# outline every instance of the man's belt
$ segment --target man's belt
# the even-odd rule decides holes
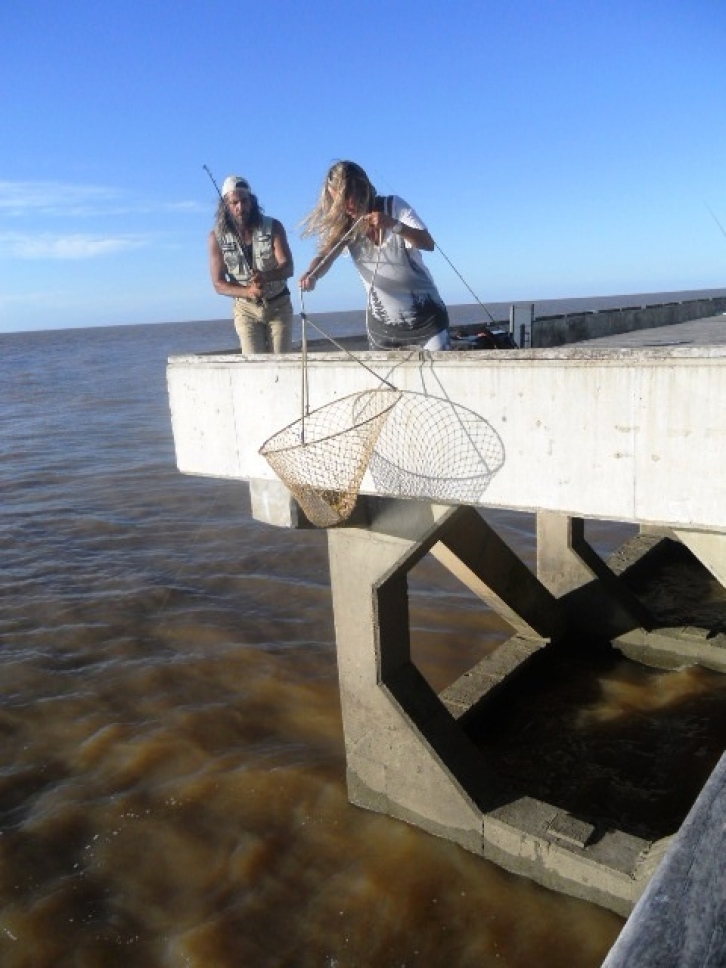
[[[276,295],[270,298],[255,298],[243,296],[237,296],[234,298],[257,305],[269,304],[274,302],[285,296],[289,296],[290,292],[288,287],[285,287],[285,289]]]

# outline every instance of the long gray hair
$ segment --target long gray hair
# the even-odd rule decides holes
[[[319,251],[327,251],[336,245],[350,229],[356,219],[346,213],[346,202],[354,201],[358,215],[368,214],[372,209],[376,191],[365,171],[356,163],[349,161],[337,161],[332,165],[327,174],[316,206],[303,220],[302,237],[318,236]],[[365,227],[356,230],[356,234],[365,234]]]

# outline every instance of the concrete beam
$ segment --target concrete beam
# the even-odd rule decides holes
[[[514,629],[518,636],[539,639],[550,639],[564,632],[566,625],[565,613],[553,597],[494,530],[473,508],[462,508],[457,516],[449,522],[439,541],[431,550],[432,555],[466,586],[486,602]]]
[[[371,525],[328,530],[329,552],[347,766],[348,794],[352,803],[407,821],[547,886],[599,903],[621,913],[629,912],[651,873],[647,861],[655,845],[617,830],[598,830],[586,821],[510,788],[498,775],[491,760],[472,743],[461,723],[466,697],[463,687],[437,695],[411,660],[406,573],[429,550],[445,551],[444,557],[468,583],[489,597],[490,585],[498,590],[497,603],[528,615],[537,601],[551,618],[536,626],[524,620],[526,632],[554,630],[559,616],[556,604],[521,563],[515,567],[512,554],[471,509],[408,502],[367,502]],[[477,667],[468,697],[471,704],[504,685],[504,681],[546,643],[544,639],[516,637],[501,649],[487,670]],[[522,591],[521,608],[515,594],[520,580]]]
[[[726,478],[721,468],[726,436],[726,346],[619,349],[578,347],[543,350],[514,350],[503,353],[360,353],[361,362],[336,354],[312,354],[308,360],[309,406],[317,409],[347,395],[376,387],[375,372],[383,379],[395,372],[396,385],[405,393],[433,400],[438,411],[462,415],[497,439],[503,459],[478,496],[462,501],[449,465],[443,459],[453,425],[437,427],[423,415],[416,430],[421,439],[403,438],[397,458],[404,469],[409,466],[410,448],[427,456],[417,499],[505,508],[726,534]],[[301,358],[297,355],[246,357],[237,354],[171,358],[167,372],[172,420],[178,466],[185,473],[253,480],[276,480],[276,475],[259,450],[271,435],[301,418]],[[361,494],[393,498],[412,497],[367,472],[361,486]]]
[[[713,534],[681,529],[675,529],[674,534],[714,576],[722,586],[726,587],[726,534]]]

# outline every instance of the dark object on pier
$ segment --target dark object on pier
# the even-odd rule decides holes
[[[726,962],[726,876],[722,865],[726,846],[726,758],[724,754],[712,774],[603,964],[603,968],[721,968]]]
[[[493,324],[477,323],[451,329],[451,349],[459,351],[468,350],[483,350],[514,349],[518,348],[514,340],[507,324]]]

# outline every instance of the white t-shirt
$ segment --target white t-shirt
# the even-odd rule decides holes
[[[347,246],[368,294],[368,328],[371,341],[383,347],[388,343],[400,344],[424,342],[449,326],[447,312],[430,273],[424,264],[419,250],[408,245],[401,235],[386,231],[381,247],[366,238],[356,238]],[[388,196],[385,200],[385,211],[394,218],[413,228],[426,229],[425,225],[411,206],[398,196]]]

